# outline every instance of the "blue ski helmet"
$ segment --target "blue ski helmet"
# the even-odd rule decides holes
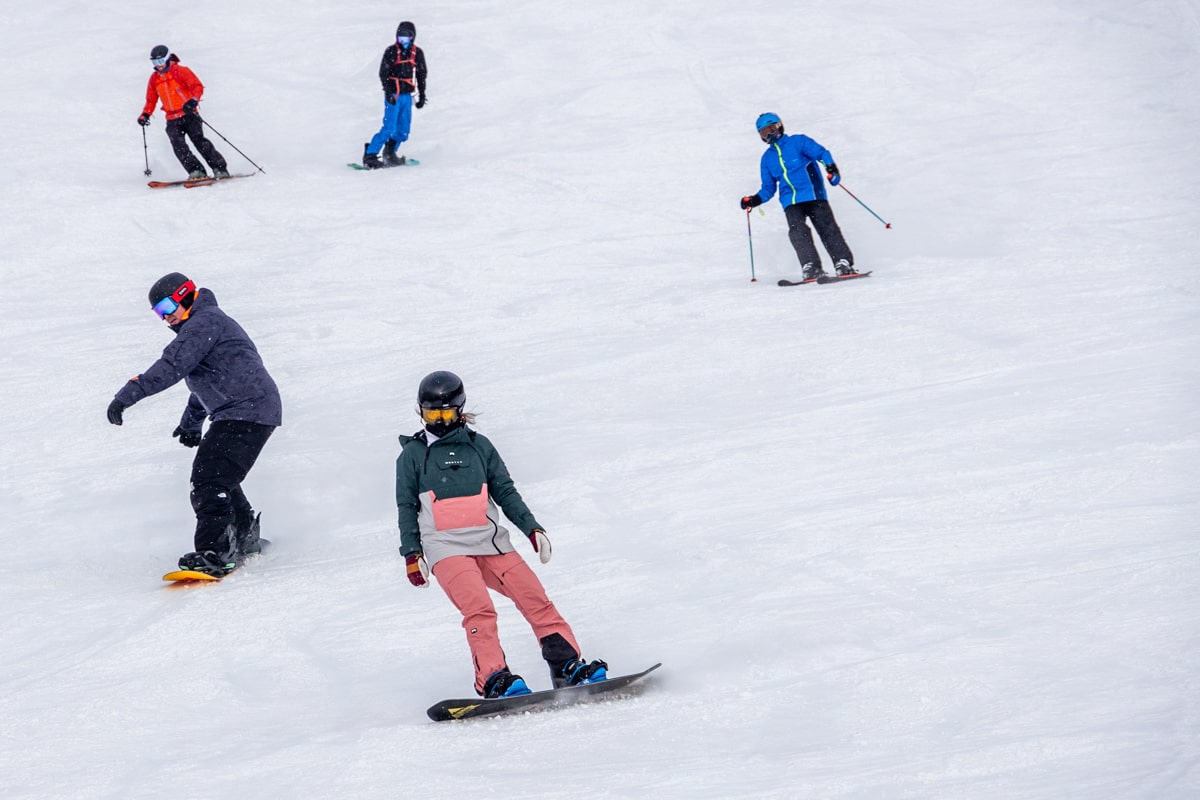
[[[784,130],[782,121],[776,114],[768,112],[759,115],[756,121],[756,127],[762,140],[769,144],[773,144],[783,136]]]
[[[776,123],[781,123],[781,119],[774,113],[767,112],[767,113],[760,114],[756,121],[756,130],[761,130],[768,125]]]

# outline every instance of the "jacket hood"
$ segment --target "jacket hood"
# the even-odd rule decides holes
[[[211,308],[217,308],[218,304],[214,294],[209,289],[203,288],[197,288],[196,297],[189,311],[188,318],[175,325],[168,325],[174,332],[178,333],[187,322],[196,314]]]
[[[396,36],[410,36],[415,42],[416,30],[415,25],[410,21],[403,21],[399,23],[396,32]]]

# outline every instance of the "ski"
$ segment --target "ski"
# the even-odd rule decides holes
[[[548,690],[522,695],[492,699],[473,698],[444,700],[429,708],[426,713],[434,722],[486,717],[560,707],[589,701],[596,697],[625,689],[660,667],[661,663],[656,664],[640,673],[610,678],[599,682]]]
[[[782,287],[803,285],[815,283],[822,284],[835,283],[847,280],[866,277],[870,275],[871,271],[866,272],[848,274],[846,275],[832,275],[824,274],[817,278],[807,279],[799,281],[792,281],[785,279],[780,279],[776,284]]]
[[[367,167],[359,163],[347,163],[346,166],[361,171],[375,171],[383,169],[388,169],[393,167],[386,166],[373,169]],[[419,160],[405,157],[404,163],[394,166],[415,166],[420,164]]]
[[[818,283],[823,284],[835,283],[860,278],[864,278],[870,275],[871,271],[847,274],[845,275],[825,275],[817,280]]]
[[[238,571],[246,562],[262,553],[270,544],[270,540],[260,539],[260,552],[245,557],[229,572],[222,575],[215,575],[205,572],[194,570],[180,569],[164,574],[162,580],[169,582],[173,586],[195,585],[205,583],[216,583]]]
[[[174,181],[148,181],[148,188],[157,189],[181,186],[188,188],[194,188],[200,186],[205,186],[238,178],[243,178],[252,177],[254,173],[231,175],[227,178],[215,179],[217,178],[208,177],[201,179],[185,179]]]

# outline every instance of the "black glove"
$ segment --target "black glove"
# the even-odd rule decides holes
[[[825,167],[830,185],[837,186],[840,182],[840,173],[836,163],[830,163]]]
[[[389,105],[394,105],[396,101],[396,95],[391,92],[385,92],[385,100]]]
[[[138,120],[138,124],[144,127],[150,125],[150,114],[144,113],[139,116]]]
[[[183,108],[185,114],[192,115],[197,114],[198,104],[198,100],[192,98],[185,102]]]
[[[202,437],[201,431],[185,431],[180,427],[176,427],[172,434],[173,437],[177,437],[182,445],[189,448],[197,447],[200,444]]]
[[[740,202],[741,208],[747,210],[758,206],[762,204],[762,201],[758,194],[754,194],[742,198]]]
[[[420,109],[424,107],[427,101],[427,96],[422,92],[415,104],[416,109]]]
[[[119,426],[123,424],[123,410],[128,407],[119,400],[115,399],[109,405],[107,411],[107,419],[111,424]]]

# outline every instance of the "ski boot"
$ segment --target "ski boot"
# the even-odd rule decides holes
[[[807,263],[803,265],[802,280],[805,282],[815,281],[825,276],[822,267],[818,264]]]
[[[532,694],[521,676],[513,674],[506,668],[494,673],[486,680],[481,694],[485,698],[491,699]]]
[[[567,662],[553,678],[554,688],[558,689],[573,686],[600,682],[607,678],[607,663],[601,660],[596,660],[589,663],[577,658]]]
[[[383,166],[392,167],[401,166],[405,164],[406,160],[405,156],[397,156],[395,151],[397,144],[395,140],[390,139],[385,142],[381,154]]]
[[[204,169],[200,169],[190,170],[188,176],[188,180],[197,180],[206,179],[208,176]]]
[[[221,556],[211,550],[201,552],[191,552],[181,557],[178,562],[180,569],[199,572],[219,578],[223,577],[233,571],[238,565],[236,561],[230,558]]]
[[[219,180],[223,179],[227,179],[230,177],[230,173],[225,169],[214,169],[213,174],[213,178]]]
[[[369,169],[379,169],[385,166],[381,161],[378,154],[369,153],[366,148],[369,148],[369,143],[364,143],[364,153],[362,161],[363,166]]]
[[[857,272],[847,259],[839,259],[835,264],[836,273],[839,276],[858,274]]]

